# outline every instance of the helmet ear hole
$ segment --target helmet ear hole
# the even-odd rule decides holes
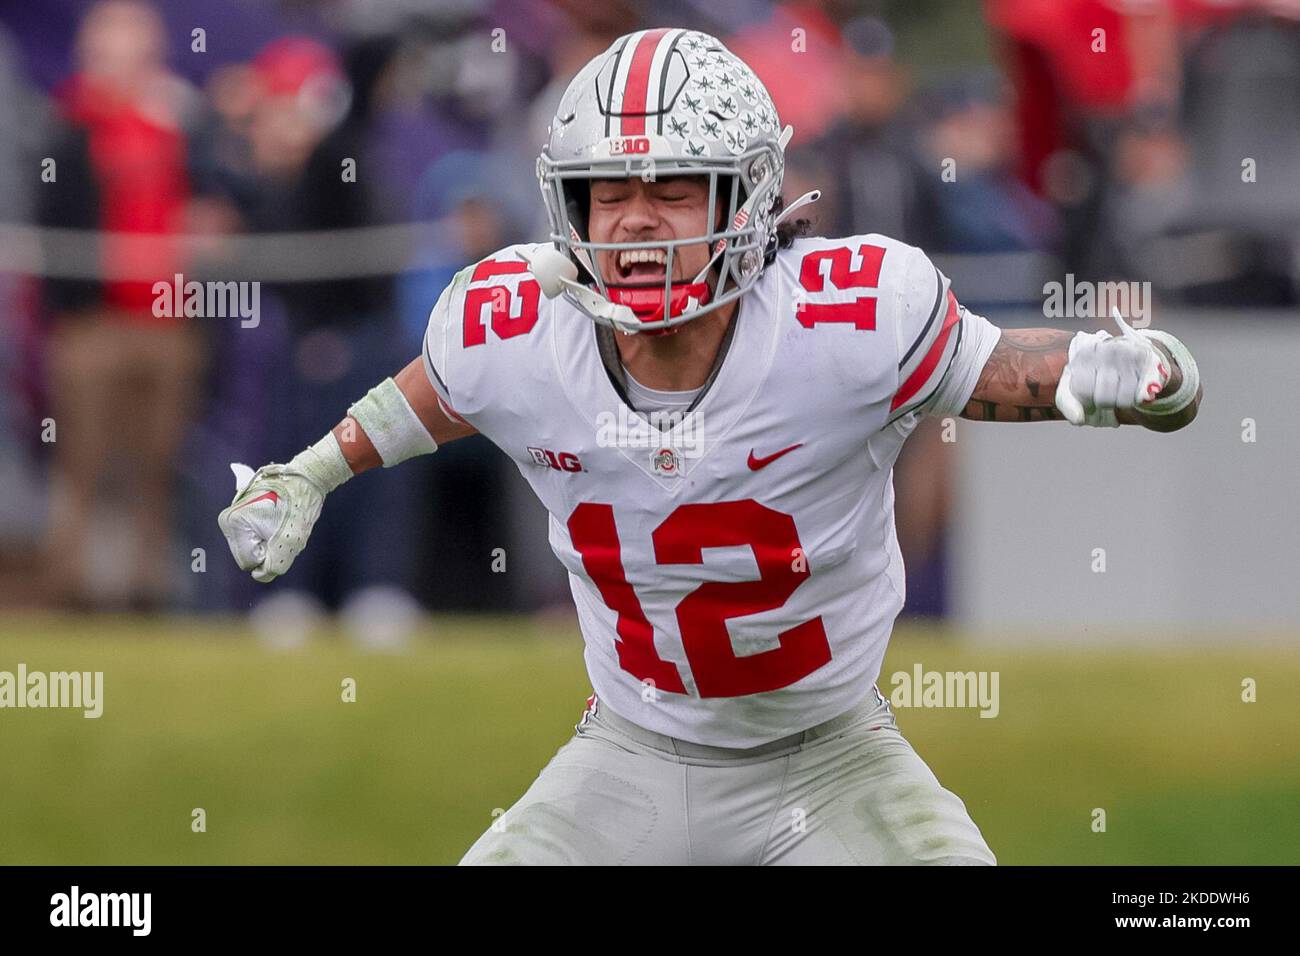
[[[570,221],[585,242],[589,236],[590,184],[581,178],[567,181],[561,185]]]

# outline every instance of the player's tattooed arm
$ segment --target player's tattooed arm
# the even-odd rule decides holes
[[[1068,360],[1068,349],[1075,332],[1046,328],[1005,329],[984,367],[972,396],[962,413],[962,417],[973,420],[1015,422],[1063,420],[1065,416],[1055,407],[1055,394],[1061,374]],[[1183,427],[1195,418],[1203,390],[1199,388],[1196,398],[1186,409],[1174,414],[1150,416],[1136,410],[1118,410],[1115,417],[1121,425],[1137,424],[1161,432],[1173,431]],[[1157,398],[1175,393],[1183,382],[1182,371],[1163,343],[1154,341],[1155,346],[1165,357],[1171,370],[1170,378]]]
[[[975,389],[962,414],[964,418],[980,421],[1026,422],[1031,421],[1061,420],[1065,417],[1055,406],[1056,387],[1068,359],[1068,348],[1074,332],[1045,328],[1004,329],[981,373]]]

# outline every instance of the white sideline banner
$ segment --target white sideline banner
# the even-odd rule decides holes
[[[950,605],[954,623],[994,636],[1002,629],[1030,636],[1038,627],[1079,632],[1091,626],[1158,641],[1210,630],[1220,637],[1300,626],[1300,316],[1293,313],[1161,312],[1153,325],[1181,337],[1197,358],[1206,395],[1198,419],[1182,431],[1164,435],[1137,428],[1075,428],[1063,422],[1008,424],[959,421],[950,546]]]

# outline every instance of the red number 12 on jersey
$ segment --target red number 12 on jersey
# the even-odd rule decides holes
[[[856,288],[877,289],[879,281],[885,248],[862,243],[858,251],[862,263],[856,270],[852,265],[852,253],[848,246],[819,250],[805,254],[800,267],[800,282],[803,289],[811,293],[820,293],[825,290],[826,278],[823,273],[822,262],[829,262],[829,280],[835,290],[846,290]],[[797,303],[796,316],[802,327],[812,328],[818,323],[835,322],[852,323],[857,330],[874,330],[876,326],[877,297],[873,296],[859,296],[848,302],[821,303],[803,300]]]
[[[681,639],[700,697],[733,697],[779,689],[799,680],[831,661],[829,643],[820,615],[777,634],[781,646],[757,654],[736,656],[727,627],[728,619],[780,608],[809,575],[792,517],[750,500],[680,505],[651,534],[657,564],[701,564],[704,547],[750,546],[761,574],[756,581],[704,582],[678,604],[676,611]],[[622,669],[666,692],[686,693],[677,665],[660,658],[654,644],[654,630],[625,575],[613,509],[609,504],[581,503],[567,522],[571,540],[604,601],[617,614],[618,656]]]

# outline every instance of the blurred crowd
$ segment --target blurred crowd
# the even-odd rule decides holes
[[[555,105],[573,73],[621,34],[646,26],[690,26],[716,34],[757,70],[796,136],[788,155],[787,197],[818,186],[825,196],[811,213],[819,235],[883,232],[922,246],[950,273],[965,304],[986,314],[1041,306],[1043,282],[1069,272],[1086,280],[1149,280],[1164,302],[1292,307],[1300,296],[1300,0],[989,0],[965,5],[965,29],[988,34],[986,63],[914,62],[909,39],[940,14],[939,2],[700,0],[393,0],[389,3],[243,0],[50,0],[0,9],[0,603],[94,609],[249,609],[269,594],[233,567],[214,520],[235,489],[228,463],[285,460],[331,427],[354,399],[417,355],[429,309],[454,272],[503,245],[546,235],[533,167]],[[307,549],[273,595],[297,619],[322,611],[412,613],[417,609],[538,610],[566,603],[567,585],[546,544],[546,518],[509,462],[479,437],[345,485],[331,499]],[[935,427],[919,430],[897,468],[899,534],[908,563],[910,611],[942,614],[948,463]],[[260,283],[255,320],[159,314],[153,283],[175,277]]]

